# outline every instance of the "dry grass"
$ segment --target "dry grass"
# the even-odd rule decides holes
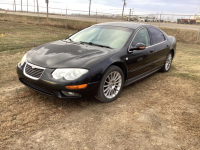
[[[191,44],[197,44],[197,41],[198,31],[193,30],[181,29],[164,28],[162,28],[164,27],[160,28],[167,33],[167,34],[175,37],[178,42],[186,43]],[[199,45],[200,40],[200,36],[198,42]]]
[[[0,31],[1,35],[3,32],[4,36],[0,36],[1,43],[0,41],[0,51],[10,50],[24,48],[29,48],[37,46],[48,42],[66,38],[71,34],[77,31],[75,30],[71,30],[61,29],[57,27],[43,26],[28,24],[13,23],[13,22],[0,21]]]
[[[200,71],[199,54],[200,45],[177,43],[177,53],[171,69],[168,73],[157,73],[124,89],[119,98],[114,102],[107,104],[103,104],[93,99],[84,99],[62,100],[46,96],[33,91],[19,83],[16,74],[16,65],[29,48],[10,50],[0,52],[0,65],[6,67],[1,67],[0,72],[0,134],[0,149],[118,149],[187,149],[200,149]],[[33,28],[29,25],[23,25],[23,28],[18,28],[19,32],[24,28],[31,28],[28,32],[36,32],[38,41],[43,40],[43,34],[37,28],[42,27],[36,25]],[[62,28],[51,28],[58,33],[64,32]],[[19,43],[25,39],[19,38]],[[49,36],[54,37],[53,31]],[[6,22],[8,27],[12,23]],[[2,24],[0,24],[0,29],[2,28]],[[15,24],[17,26],[22,24]]]
[[[40,17],[40,25],[47,26],[59,27],[66,28],[66,20],[64,19],[59,19],[49,18],[49,19],[48,23],[46,18],[44,18]],[[94,22],[81,21],[71,20],[68,19],[67,24],[68,29],[76,30],[80,30],[95,24]],[[38,25],[38,17],[30,16],[25,16],[15,15],[15,22],[29,24],[33,24]],[[0,20],[3,21],[14,21],[13,16],[14,15],[6,14],[0,14]]]
[[[4,87],[8,87],[6,86],[10,85],[10,82],[15,82],[17,78],[17,75],[15,71],[16,71],[16,68],[15,68],[17,64],[23,56],[27,51],[29,49],[19,49],[21,50],[16,50],[12,52],[7,52],[5,53],[1,52],[0,59],[0,65],[4,67],[1,67],[0,70],[0,88]],[[11,57],[11,56],[15,56],[16,57]]]
[[[200,82],[200,65],[199,61],[200,59],[200,54],[199,49],[200,51],[200,45],[192,44],[178,44],[178,51],[175,57],[174,62],[178,64],[173,66],[172,67],[173,72],[169,75],[180,77],[182,77],[186,79],[191,79],[197,82]]]

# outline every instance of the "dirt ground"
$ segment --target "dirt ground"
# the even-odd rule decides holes
[[[175,150],[200,150],[200,62],[199,64],[200,55],[199,51],[200,45],[177,43],[177,53],[171,69],[168,73],[156,73],[123,89],[119,98],[115,101],[107,104],[101,103],[93,98],[89,99],[71,99],[65,100],[49,97],[31,90],[19,83],[16,73],[16,66],[22,57],[30,48],[18,49],[10,51],[4,51],[0,52],[0,65],[5,67],[0,69],[0,149],[22,150],[33,149],[64,150],[69,149],[76,150],[103,150],[107,149],[116,150],[166,150],[170,149]],[[51,28],[53,35],[58,31],[53,32],[55,29]],[[31,31],[39,30],[35,27]],[[23,32],[23,35],[28,34]]]
[[[182,79],[175,77],[169,77],[161,73],[157,73],[124,89],[119,98],[114,102],[107,104],[100,103],[94,99],[61,100],[45,96],[37,93],[22,86],[16,89],[21,90],[18,95],[13,97],[10,93],[11,91],[4,93],[5,98],[3,103],[11,103],[6,107],[12,111],[20,112],[12,117],[9,122],[6,122],[1,125],[1,131],[5,136],[4,132],[12,135],[5,147],[9,149],[115,149],[119,150],[130,149],[191,149],[200,149],[200,125],[199,104],[194,101],[197,95],[196,91],[199,91],[199,87],[195,82]],[[4,114],[0,113],[5,117],[9,112]],[[13,128],[7,129],[11,124]],[[30,128],[36,128],[31,131]]]

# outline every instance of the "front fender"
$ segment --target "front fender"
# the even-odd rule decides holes
[[[101,78],[102,80],[104,74],[108,68],[112,65],[115,65],[120,67],[121,68],[120,66],[123,66],[124,68],[124,70],[122,70],[127,72],[127,67],[125,63],[122,62],[124,61],[123,58],[112,56],[112,57],[105,59],[102,60],[97,63],[97,65],[93,66],[90,70],[91,81],[93,82],[97,82],[101,81]],[[127,74],[126,72],[125,74]]]

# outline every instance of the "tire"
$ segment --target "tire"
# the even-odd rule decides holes
[[[173,56],[172,52],[168,52],[170,53],[167,55],[167,58],[163,67],[161,70],[161,72],[168,72],[170,70],[173,58]]]
[[[101,81],[100,86],[98,90],[97,95],[94,97],[98,100],[104,103],[108,103],[113,101],[117,99],[123,88],[124,82],[124,75],[122,71],[119,67],[115,66],[112,66],[108,68],[104,74],[104,75]]]

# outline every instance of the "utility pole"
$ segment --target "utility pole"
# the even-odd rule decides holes
[[[38,18],[38,22],[40,25],[39,16],[39,9],[38,0],[37,1],[37,6]]]
[[[21,11],[23,11],[22,8],[22,0],[21,1]]]
[[[14,0],[15,10],[16,13],[16,1]]]
[[[129,22],[130,22],[131,10],[130,8],[129,18]]]
[[[67,7],[66,9],[66,29],[67,27]]]
[[[158,22],[158,13],[157,11],[156,22]]]
[[[46,0],[47,6],[47,22],[48,20],[48,6],[49,0]]]
[[[89,16],[90,16],[91,4],[91,0],[88,1],[90,1],[89,4]]]
[[[37,1],[37,11],[39,15],[39,9],[38,0]]]
[[[34,1],[34,14],[35,12],[35,0]]]
[[[15,21],[14,11],[15,5],[15,0],[14,0],[13,7],[13,13],[14,23]]]
[[[28,0],[27,1],[27,14],[28,12]]]
[[[123,7],[122,16],[121,21],[123,19],[124,11],[124,7],[125,7],[127,3],[126,4],[126,0],[121,0],[124,2]]]

